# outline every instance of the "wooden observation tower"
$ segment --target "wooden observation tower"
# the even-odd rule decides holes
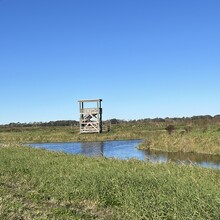
[[[101,133],[102,131],[102,110],[101,105],[102,99],[96,99],[94,100],[79,100],[80,119],[80,133]],[[96,106],[92,108],[91,107],[87,108],[84,106],[88,103],[90,104],[92,103],[96,103]]]

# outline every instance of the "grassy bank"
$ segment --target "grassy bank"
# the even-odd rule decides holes
[[[0,140],[5,143],[12,143],[43,142],[60,142],[83,141],[100,141],[107,140],[130,139],[134,139],[139,137],[143,137],[142,133],[139,128],[136,132],[127,125],[116,125],[112,127],[111,132],[104,132],[100,134],[79,134],[79,127],[71,127],[67,126],[57,127],[58,126],[52,127],[31,127],[19,128],[15,127],[11,128],[0,128]]]
[[[192,152],[205,154],[209,154],[220,155],[220,132],[218,131],[200,132],[200,131],[188,133],[181,134],[181,133],[177,131],[172,134],[171,135],[165,132],[163,132],[157,133],[157,136],[150,134],[148,136],[145,140],[138,148],[141,149],[149,149],[170,152]]]
[[[123,161],[101,158],[88,158],[81,156],[68,155],[61,153],[49,152],[45,150],[11,146],[12,147],[0,147],[0,219],[185,219],[219,219],[220,207],[220,171],[189,166],[178,166],[171,164],[150,164],[134,160],[128,161]]]
[[[43,127],[39,126],[25,127],[12,127],[0,128],[0,142],[7,143],[54,142],[88,141],[96,141],[130,139],[145,139],[144,143],[139,147],[143,150],[148,148],[156,150],[169,151],[175,151],[191,152],[220,155],[220,129],[218,124],[193,125],[190,127],[183,123],[175,123],[175,130],[170,134],[166,131],[167,123],[139,123],[124,123],[112,125],[110,132],[106,132],[99,134],[79,134],[79,127],[75,126],[63,126]]]

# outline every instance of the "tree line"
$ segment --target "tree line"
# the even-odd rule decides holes
[[[165,118],[152,118],[154,119],[149,118],[133,120],[127,120],[117,119],[115,118],[104,121],[104,123],[116,124],[129,123],[175,123],[173,124],[180,123],[184,123],[197,125],[201,125],[211,123],[220,123],[220,115],[211,116],[209,115],[200,115],[202,116],[184,117],[180,118],[176,117],[172,118],[167,117]],[[79,121],[73,120],[56,120],[58,121],[40,122],[31,122],[27,123],[13,122],[8,124],[2,125],[0,125],[0,127],[30,127],[35,126],[35,127],[39,126],[43,127],[64,126],[77,126],[79,125]]]
[[[220,123],[220,115],[211,116],[209,115],[203,115],[199,116],[185,117],[180,117],[168,118],[170,117],[162,118],[152,118],[154,119],[149,118],[134,120],[124,120],[116,119],[116,118],[108,120],[112,124],[129,123],[141,123],[150,122],[163,123],[161,122],[168,123],[176,123],[180,122],[185,123],[193,123],[191,124],[202,123],[214,122]]]

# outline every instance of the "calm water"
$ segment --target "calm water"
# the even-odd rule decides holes
[[[161,163],[165,163],[170,161],[181,164],[181,163],[188,164],[194,164],[199,166],[220,169],[220,156],[207,155],[191,153],[170,153],[160,152],[145,150],[139,150],[136,148],[138,144],[142,142],[141,140],[126,140],[122,141],[114,141],[92,142],[83,142],[61,143],[43,143],[29,144],[30,146],[38,148],[44,148],[48,150],[61,151],[66,153],[77,154],[82,154],[88,156],[93,156],[97,157],[98,156],[111,157],[121,159],[126,159],[135,158],[141,160],[157,163],[157,162]]]

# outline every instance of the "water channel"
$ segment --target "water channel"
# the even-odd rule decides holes
[[[134,158],[155,163],[161,163],[174,162],[178,164],[190,164],[197,165],[202,167],[220,169],[220,156],[199,154],[191,153],[178,153],[162,152],[146,150],[138,150],[137,148],[138,144],[142,142],[142,140],[125,140],[121,141],[114,141],[92,142],[82,142],[60,143],[42,143],[28,144],[31,146],[37,148],[43,148],[48,150],[59,151],[72,154],[82,154],[91,157],[91,156],[98,157],[116,158],[121,159],[129,159]]]

